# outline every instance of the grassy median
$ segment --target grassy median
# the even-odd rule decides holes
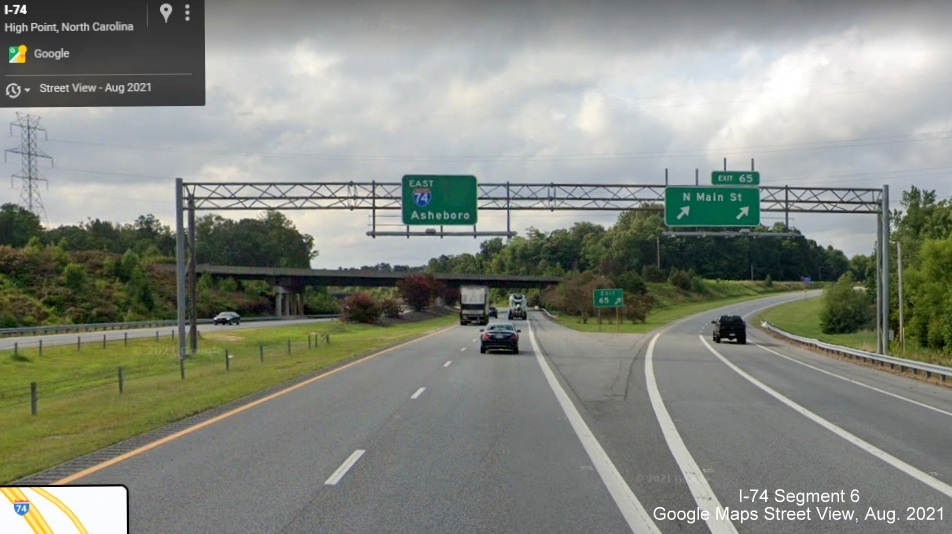
[[[353,325],[335,322],[268,329],[226,329],[202,334],[198,352],[186,361],[186,379],[181,379],[176,340],[169,338],[107,342],[105,349],[101,343],[44,347],[42,357],[37,348],[0,351],[0,428],[4,428],[0,444],[0,482],[8,482],[262,390],[314,372],[362,354],[367,354],[455,323],[458,318],[453,314],[410,323],[387,326]],[[31,415],[30,382],[36,382],[38,395],[37,415]],[[118,366],[123,366],[123,393],[119,393]],[[225,351],[230,355],[227,371]]]

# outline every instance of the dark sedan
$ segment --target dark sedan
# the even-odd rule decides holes
[[[226,311],[218,314],[213,319],[213,324],[217,325],[240,324],[240,317],[238,313],[230,311]]]
[[[480,352],[485,353],[489,350],[508,350],[515,354],[519,353],[519,334],[522,330],[518,330],[510,323],[495,323],[485,328],[480,330],[481,334],[480,341]]]

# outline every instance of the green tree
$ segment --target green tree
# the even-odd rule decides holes
[[[85,266],[77,263],[70,263],[63,269],[64,285],[76,294],[80,294],[84,292],[86,288],[87,276],[87,271]]]
[[[854,281],[851,274],[847,272],[840,277],[836,283],[824,290],[824,301],[820,316],[820,324],[822,332],[830,334],[853,333],[861,329],[869,327],[873,319],[873,311],[867,299],[858,291],[854,290]]]
[[[0,206],[0,245],[7,245],[18,248],[26,245],[31,238],[41,236],[43,232],[41,221],[37,215],[21,207],[11,203],[7,203]]]
[[[854,280],[861,281],[866,281],[867,272],[872,260],[870,256],[859,254],[853,256],[849,261],[849,270]]]
[[[196,221],[197,256],[202,263],[260,267],[281,267],[308,268],[312,259],[317,256],[313,236],[301,234],[289,220],[279,212],[270,210],[258,219],[242,219],[238,221],[229,220],[217,215],[205,216]]]
[[[952,236],[941,240],[929,239],[922,242],[919,265],[904,271],[904,289],[908,295],[908,330],[923,346],[952,352]]]

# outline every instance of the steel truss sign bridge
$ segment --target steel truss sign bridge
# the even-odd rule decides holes
[[[532,211],[621,211],[634,210],[663,211],[667,183],[646,185],[631,184],[533,183],[479,183],[477,187],[477,210],[506,211],[506,231],[478,232],[474,224],[472,231],[449,232],[432,229],[411,232],[409,224],[404,231],[378,231],[377,215],[402,210],[403,184],[399,182],[186,182],[180,178],[176,180],[177,275],[179,295],[180,358],[185,358],[186,272],[186,251],[191,278],[194,282],[195,248],[195,230],[194,217],[196,211],[269,210],[369,210],[372,216],[371,230],[366,233],[371,237],[384,236],[511,236],[511,212],[515,210]],[[787,228],[790,213],[829,213],[876,214],[879,220],[878,261],[881,265],[879,288],[888,291],[888,257],[889,227],[888,188],[822,188],[759,185],[750,188],[759,190],[759,212],[784,213]],[[888,347],[888,299],[880,299],[880,348]],[[194,292],[190,291],[192,297],[188,302],[191,313],[193,351],[197,337],[195,329]],[[187,214],[189,224],[187,237],[184,222]]]

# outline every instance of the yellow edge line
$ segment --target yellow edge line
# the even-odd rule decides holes
[[[400,344],[366,356],[357,360],[319,375],[283,390],[277,392],[193,426],[175,433],[106,461],[73,474],[53,483],[53,485],[64,485],[136,456],[208,426],[308,385],[321,379],[389,352],[431,337],[458,326],[454,324],[421,337],[409,340]]]

